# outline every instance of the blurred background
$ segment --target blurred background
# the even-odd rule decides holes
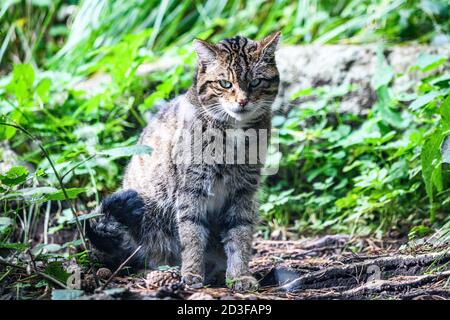
[[[277,104],[272,125],[280,131],[280,169],[277,174],[266,178],[259,196],[262,221],[257,236],[269,239],[295,239],[303,235],[337,233],[384,238],[416,239],[439,232],[444,242],[449,240],[450,185],[449,181],[450,143],[446,138],[450,133],[450,75],[448,65],[450,37],[450,2],[445,0],[386,0],[360,1],[350,0],[248,1],[56,0],[1,0],[0,8],[0,252],[20,252],[31,246],[58,256],[84,258],[83,252],[64,249],[83,247],[79,232],[88,214],[104,196],[118,189],[129,156],[140,151],[133,147],[149,113],[158,105],[183,92],[190,86],[196,59],[190,44],[195,37],[213,42],[239,34],[257,40],[274,31],[282,32],[279,61],[282,78],[282,96]]]

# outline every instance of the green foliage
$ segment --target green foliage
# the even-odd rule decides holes
[[[393,92],[388,85],[397,77],[385,60],[380,48],[378,55],[377,71],[372,80],[378,99],[366,117],[357,117],[347,114],[336,114],[340,96],[348,91],[325,87],[308,89],[292,96],[296,99],[302,95],[315,95],[318,100],[304,103],[293,109],[285,119],[276,116],[273,125],[279,128],[281,148],[283,155],[279,176],[269,178],[267,186],[262,195],[262,209],[269,224],[290,226],[293,231],[317,231],[331,230],[335,232],[351,231],[366,234],[390,229],[398,222],[422,225],[428,214],[430,225],[437,220],[448,219],[449,201],[449,185],[443,177],[445,170],[442,163],[441,149],[444,139],[449,133],[450,120],[449,113],[450,97],[448,96],[450,85],[449,80],[437,81],[441,76],[423,77],[411,101],[403,101],[403,92]],[[411,70],[430,71],[445,63],[441,57],[428,57],[420,56],[417,63]],[[429,205],[423,198],[429,198]]]
[[[88,252],[80,249],[82,240],[62,241],[66,233],[74,234],[75,226],[99,215],[91,212],[104,195],[118,189],[129,155],[151,153],[150,147],[136,145],[138,133],[145,124],[146,116],[161,102],[182,93],[190,84],[194,71],[195,57],[190,44],[195,37],[215,41],[238,34],[259,39],[271,32],[281,31],[284,44],[314,43],[319,44],[342,43],[401,43],[408,40],[437,45],[450,43],[449,1],[372,0],[240,1],[160,1],[100,0],[12,1],[0,3],[0,141],[6,141],[17,154],[19,163],[0,173],[0,251],[22,253],[31,248],[35,258],[46,266],[45,272],[64,283],[67,276],[60,264],[50,261],[74,259],[82,266],[89,262]],[[364,117],[338,111],[342,96],[355,89],[351,86],[305,88],[292,96],[293,105],[298,98],[315,97],[294,107],[288,115],[274,117],[273,126],[278,129],[281,161],[279,173],[266,179],[260,197],[265,236],[274,230],[287,230],[295,237],[300,232],[350,232],[382,236],[386,230],[405,227],[412,237],[427,235],[438,228],[448,237],[450,138],[450,73],[427,75],[448,63],[448,57],[423,53],[409,70],[423,76],[411,92],[394,92],[390,86],[399,77],[385,59],[380,45],[376,72],[372,80],[378,99]],[[72,298],[82,294],[76,290],[53,290],[53,299]],[[138,67],[144,65],[163,65],[169,59],[169,64],[145,76],[138,75]],[[38,281],[35,287],[46,286],[47,281]],[[27,288],[27,284],[16,287],[18,292]]]

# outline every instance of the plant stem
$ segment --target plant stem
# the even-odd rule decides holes
[[[63,283],[56,279],[51,276],[48,275],[37,270],[34,270],[34,273],[40,277],[51,282],[59,287],[63,288],[64,289],[68,289],[66,285],[63,284]],[[18,269],[26,272],[27,271],[26,267],[11,263],[1,257],[0,258],[0,264]]]
[[[84,249],[87,250],[87,247],[85,239],[79,219],[65,188],[62,179],[57,170],[49,154],[46,150],[42,144],[40,140],[35,137],[27,130],[19,125],[4,122],[0,122],[0,125],[8,126],[13,127],[21,131],[27,135],[30,139],[37,143],[38,147],[42,152],[47,160],[48,160],[53,171],[58,181],[66,201],[67,201],[74,217],[76,224]]]

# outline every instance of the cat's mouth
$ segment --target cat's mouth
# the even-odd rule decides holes
[[[242,107],[236,103],[222,102],[222,106],[225,112],[232,118],[237,119],[235,120],[242,121],[247,120],[252,117],[255,110],[255,109],[251,103],[248,105],[244,107]]]
[[[243,121],[247,120],[251,118],[254,110],[248,109],[237,108],[232,110],[228,109],[225,109],[228,114],[233,118],[239,121]]]
[[[234,113],[239,114],[244,114],[249,112],[249,111],[248,109],[240,108],[236,110],[233,110]]]

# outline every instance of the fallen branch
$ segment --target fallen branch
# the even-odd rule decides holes
[[[310,299],[360,299],[363,297],[368,297],[383,293],[393,293],[423,286],[430,283],[442,280],[450,276],[450,271],[446,271],[440,273],[411,277],[415,279],[405,280],[378,280],[372,281],[352,289],[341,292],[331,292],[307,297]],[[427,291],[423,290],[410,296],[406,295],[402,295],[402,298],[410,297],[410,299],[427,293]],[[440,293],[443,294],[450,295],[450,291],[441,290]]]
[[[414,277],[414,279],[404,281],[392,280],[378,280],[370,282],[356,288],[351,289],[343,292],[340,295],[341,298],[349,298],[358,297],[362,295],[375,294],[380,293],[384,291],[399,291],[411,288],[419,287],[434,281],[438,281],[445,278],[450,276],[450,271],[446,271],[440,273],[418,276]]]
[[[345,285],[356,284],[366,281],[368,277],[372,274],[370,268],[377,267],[379,271],[394,270],[391,272],[401,275],[400,271],[395,273],[395,269],[411,266],[421,266],[428,265],[436,261],[440,261],[443,263],[450,260],[450,252],[445,251],[437,252],[416,255],[403,255],[378,258],[348,265],[331,267],[304,275],[276,289],[281,291],[294,292],[304,289],[313,288],[320,288],[322,283],[326,283],[331,281],[336,283],[336,286],[343,285],[339,282],[346,282]],[[328,284],[321,287],[329,286]]]

